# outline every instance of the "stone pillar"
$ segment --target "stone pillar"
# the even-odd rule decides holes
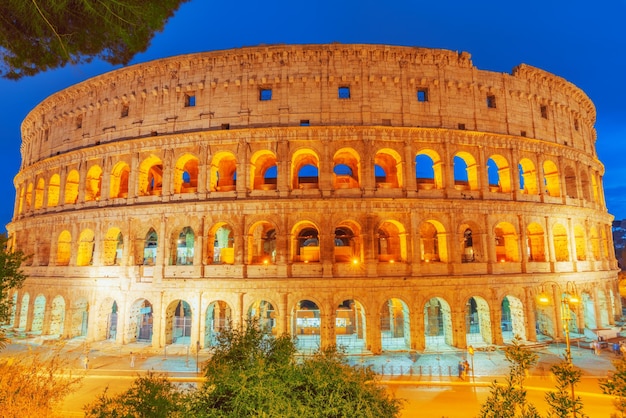
[[[380,323],[380,312],[373,312],[370,310],[366,316],[366,333],[365,348],[370,351],[375,355],[378,355],[382,353],[381,324]]]
[[[335,311],[326,313],[320,312],[320,320],[321,324],[320,331],[320,348],[324,349],[330,346],[336,345],[335,320]]]
[[[411,312],[410,326],[411,338],[411,349],[421,351],[425,349],[425,335],[424,312],[424,304],[421,300],[420,303],[415,305],[416,309]]]
[[[536,324],[536,316],[535,307],[536,305],[535,296],[533,293],[532,288],[528,287],[525,290],[525,299],[524,303],[526,323],[526,337],[528,341],[537,341]]]

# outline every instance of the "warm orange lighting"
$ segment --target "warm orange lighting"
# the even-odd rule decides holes
[[[269,264],[269,260],[268,259],[264,259],[263,262],[264,265],[268,265]]]
[[[576,304],[578,304],[580,302],[579,298],[575,295],[571,296],[570,295],[567,299],[569,303]]]
[[[354,258],[352,261],[353,264],[355,265],[359,263],[358,259]]]
[[[505,259],[501,259],[500,262],[503,263],[507,261]]]
[[[393,263],[396,261],[392,259],[388,261],[390,262],[388,263]]]
[[[304,263],[308,263],[309,261],[308,260],[304,260]]]
[[[538,300],[540,304],[544,304],[545,305],[550,303],[550,300],[548,296],[542,293],[538,296]]]

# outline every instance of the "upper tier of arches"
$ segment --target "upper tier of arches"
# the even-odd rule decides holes
[[[49,97],[31,111],[22,124],[22,157],[26,166],[66,152],[90,148],[102,144],[167,134],[271,126],[381,126],[441,128],[527,137],[561,145],[595,155],[595,108],[584,92],[564,79],[531,66],[520,65],[509,74],[480,70],[473,66],[469,53],[434,49],[376,45],[263,46],[179,56],[127,67],[84,81]]]

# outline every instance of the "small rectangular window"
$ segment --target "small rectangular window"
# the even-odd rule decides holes
[[[382,125],[385,126],[391,126],[391,119],[382,119]]]
[[[230,128],[230,124],[226,123],[225,123],[221,125],[221,129],[224,130],[229,130]]]
[[[300,122],[300,126],[310,126],[310,121],[308,120],[301,120]]]
[[[44,142],[48,141],[49,137],[49,132],[50,134],[49,128],[46,128],[43,133],[43,138]]]
[[[487,95],[486,101],[488,109],[489,108],[496,108],[496,99],[495,95]]]
[[[122,107],[121,114],[120,118],[121,117],[123,118],[128,116],[129,112],[129,106],[126,104],[125,103]]]
[[[82,115],[80,115],[76,117],[76,129],[81,129],[82,127],[82,123],[83,119]]]
[[[262,101],[267,101],[272,99],[272,89],[261,89],[260,92],[259,100]]]
[[[579,131],[579,121],[580,120],[576,119],[574,121],[574,129],[577,131]]]
[[[521,131],[520,134],[520,136],[524,137],[528,136],[527,135],[526,131]]]
[[[541,115],[542,118],[546,119],[548,118],[547,107],[546,105],[541,105],[540,109]]]
[[[458,124],[458,129],[460,130],[464,130],[466,129],[465,124],[461,123]]]
[[[338,88],[338,98],[341,99],[350,99],[350,88],[347,86],[343,86]]]
[[[417,98],[418,102],[427,102],[428,100],[428,89],[426,88],[421,88],[417,90]]]
[[[193,94],[185,94],[185,102],[184,106],[187,107],[195,107],[196,103],[196,96]]]

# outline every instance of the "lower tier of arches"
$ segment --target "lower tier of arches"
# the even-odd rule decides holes
[[[378,354],[384,351],[418,351],[506,344],[516,337],[531,342],[547,338],[562,340],[566,327],[574,334],[583,334],[586,330],[612,328],[622,313],[616,273],[606,272],[593,276],[576,274],[552,275],[529,275],[521,277],[477,276],[438,278],[413,277],[403,278],[280,279],[268,278],[260,283],[238,279],[206,280],[169,279],[154,283],[139,283],[126,278],[29,278],[23,288],[13,294],[14,309],[8,326],[29,334],[62,338],[85,337],[87,341],[113,340],[120,345],[142,341],[156,349],[176,343],[198,348],[208,348],[215,344],[220,331],[229,326],[239,327],[250,318],[256,318],[266,331],[276,335],[286,333],[296,336],[299,350],[305,354],[330,345],[343,346],[349,352]]]

